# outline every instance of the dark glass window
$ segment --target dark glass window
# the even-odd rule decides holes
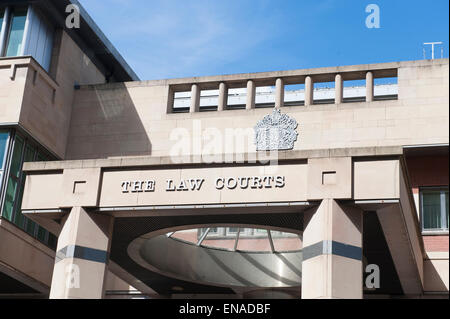
[[[448,188],[426,188],[421,190],[421,199],[422,221],[422,227],[424,231],[441,230],[448,231],[449,219],[449,193]]]
[[[44,151],[39,149],[16,133],[10,133],[8,131],[4,137],[0,131],[0,160],[3,153],[5,164],[10,157],[9,164],[9,172],[6,184],[6,190],[4,190],[4,196],[2,212],[2,217],[10,221],[33,237],[55,250],[57,240],[55,236],[51,234],[45,229],[23,215],[20,209],[21,208],[23,193],[25,182],[25,176],[22,171],[23,162],[42,161],[51,159]],[[12,149],[12,153],[7,157],[8,142],[10,139],[13,144]],[[8,136],[14,136],[11,138]]]
[[[4,174],[5,162],[7,152],[9,137],[9,132],[7,131],[0,131],[0,188],[2,184],[3,174]]]
[[[14,144],[13,153],[11,160],[10,172],[8,180],[4,204],[3,209],[3,217],[10,221],[14,221],[13,220],[14,205],[17,193],[20,174],[23,149],[24,143],[23,139],[18,136],[16,136]]]
[[[1,35],[4,18],[4,9],[1,9],[0,7],[0,33]]]

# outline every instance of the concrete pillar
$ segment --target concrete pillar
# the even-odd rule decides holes
[[[308,75],[305,79],[305,106],[308,106],[313,104],[313,91],[314,87],[312,78],[309,76]]]
[[[304,213],[303,251],[302,274],[302,299],[329,299],[334,298],[359,299],[363,297],[362,231],[363,225],[363,211],[357,208],[344,206],[333,199],[323,199],[319,207],[308,211]]]
[[[247,92],[246,109],[251,109],[255,108],[256,89],[254,82],[255,81],[249,80],[247,82]]]
[[[369,72],[366,73],[366,102],[372,102],[374,99],[374,86],[373,73],[369,71]]]
[[[343,80],[341,74],[336,74],[335,79],[335,104],[339,104],[343,102]]]
[[[218,107],[218,111],[222,111],[226,109],[227,108],[228,98],[228,88],[226,84],[227,83],[221,82],[219,85],[219,90]]]
[[[190,113],[199,112],[200,106],[200,95],[201,91],[198,84],[193,84],[191,90],[191,98]]]
[[[112,235],[113,221],[112,217],[95,213],[88,213],[83,207],[73,207],[70,213],[66,218],[62,230],[58,239],[57,250],[50,293],[50,299],[101,299],[104,295],[104,289],[111,235]]]
[[[280,108],[284,106],[284,94],[285,92],[284,81],[282,78],[278,78],[276,81],[276,93],[275,106],[276,108]]]

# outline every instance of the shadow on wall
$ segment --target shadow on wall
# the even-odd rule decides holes
[[[442,275],[447,272],[448,273],[448,260],[436,261],[441,264],[439,266],[434,263],[430,260],[425,260],[424,265],[424,276],[425,274],[424,282],[424,290],[429,293],[449,293],[448,281],[447,277],[447,283],[444,282]],[[439,272],[438,266],[441,270]]]
[[[152,151],[152,145],[142,122],[142,116],[138,115],[138,110],[126,87],[122,82],[107,87],[99,86],[86,88],[82,88],[76,92],[72,114],[70,131],[66,155],[66,159],[112,158],[126,156],[139,156],[150,155]]]

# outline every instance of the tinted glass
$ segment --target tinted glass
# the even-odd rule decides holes
[[[12,158],[10,173],[13,176],[17,178],[20,176],[20,172],[22,164],[21,162],[24,142],[23,141],[20,137],[16,136],[16,139],[14,145],[13,157]]]
[[[440,191],[427,191],[423,193],[422,201],[423,199],[423,225],[424,229],[440,229],[442,225],[441,224],[441,198]]]
[[[445,196],[446,208],[445,206],[446,212],[446,218],[447,224],[446,226],[448,230],[449,224],[449,192],[447,191],[445,192]]]
[[[7,45],[6,56],[20,56],[22,49],[22,43],[24,31],[27,12],[26,8],[21,10],[15,10],[12,15],[11,23]]]
[[[7,143],[9,135],[9,133],[7,132],[0,132],[0,170],[3,170],[4,168],[5,156],[7,152]]]
[[[4,204],[3,211],[3,217],[10,221],[12,221],[12,215],[14,204],[14,200],[17,188],[17,181],[11,178],[9,178],[7,185],[7,189],[6,191]]]
[[[4,17],[4,9],[0,9],[0,34],[2,30],[2,28]]]

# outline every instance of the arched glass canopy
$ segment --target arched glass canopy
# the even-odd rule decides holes
[[[302,242],[299,235],[292,233],[260,228],[249,228],[231,227],[220,227],[198,228],[177,231],[165,234],[167,237],[201,247],[225,250],[230,251],[255,252],[267,253],[300,251],[302,248]]]

